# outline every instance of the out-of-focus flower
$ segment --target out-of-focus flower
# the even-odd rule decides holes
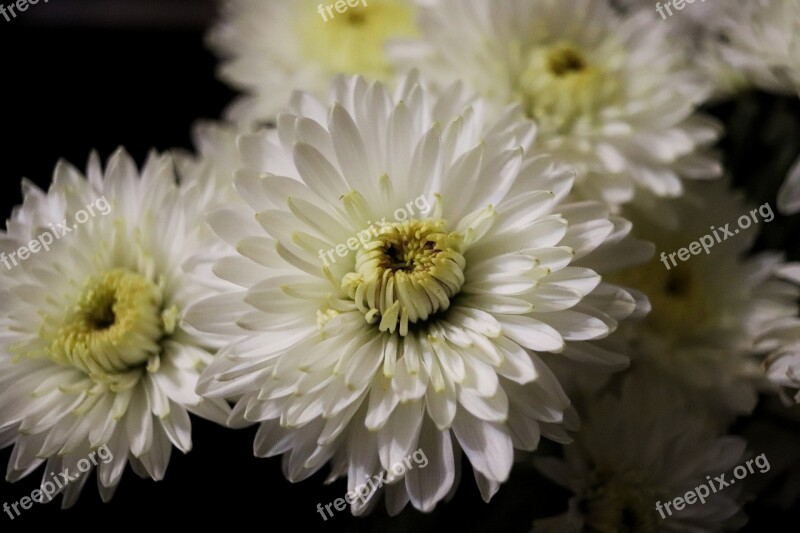
[[[544,474],[573,493],[567,513],[535,523],[534,532],[581,533],[588,531],[608,533],[627,531],[644,533],[662,531],[681,533],[718,531],[743,522],[741,514],[741,485],[712,491],[707,484],[721,474],[728,474],[741,462],[746,447],[744,439],[732,436],[718,437],[699,411],[692,408],[654,375],[636,373],[626,376],[619,397],[609,392],[602,399],[590,402],[585,411],[585,422],[573,445],[564,446],[564,459],[538,458],[535,463]],[[695,496],[694,503],[679,510],[664,507],[702,484],[708,496],[702,504]]]
[[[613,208],[636,199],[647,210],[646,200],[656,197],[679,197],[683,191],[682,178],[699,179],[719,177],[722,167],[709,149],[721,132],[716,122],[695,110],[709,95],[709,87],[691,61],[687,50],[690,43],[672,39],[668,26],[657,21],[654,13],[638,12],[627,17],[620,14],[605,0],[508,0],[496,3],[490,0],[436,0],[420,8],[419,23],[424,37],[418,40],[402,40],[390,45],[389,53],[399,67],[418,68],[441,86],[460,80],[496,105],[496,110],[514,101],[522,105],[527,115],[539,124],[538,148],[575,166],[579,173],[576,190],[586,198],[599,199]]]
[[[667,1],[657,2],[653,0],[619,0],[615,2],[627,13],[643,10],[658,14],[657,21],[669,27],[674,39],[678,39],[690,44],[692,59],[701,73],[714,85],[714,91],[710,99],[719,100],[728,98],[748,88],[749,84],[745,75],[723,58],[721,50],[725,42],[717,28],[720,22],[732,7],[732,1],[699,1],[691,3],[684,3],[680,10]]]
[[[333,10],[332,16],[325,8],[336,4],[314,0],[225,0],[222,11],[222,19],[211,32],[209,42],[223,59],[220,74],[224,80],[247,93],[228,110],[229,117],[245,126],[273,121],[278,111],[286,106],[294,90],[307,90],[321,97],[336,73],[360,74],[372,78],[388,80],[391,76],[391,69],[384,48],[385,43],[394,37],[415,35],[417,31],[414,21],[415,6],[412,0],[370,0],[348,8],[342,13]]]
[[[631,353],[640,364],[659,369],[662,374],[683,385],[682,393],[692,396],[709,411],[718,413],[717,420],[724,425],[732,415],[750,413],[755,406],[759,389],[766,384],[759,366],[757,341],[773,322],[797,315],[798,289],[782,279],[780,272],[788,266],[778,252],[763,252],[751,257],[745,257],[759,233],[759,227],[772,221],[775,215],[769,203],[753,209],[737,194],[729,190],[726,183],[720,182],[695,184],[687,189],[687,197],[674,202],[680,223],[676,231],[667,231],[645,220],[633,219],[636,236],[654,242],[657,256],[646,265],[621,272],[610,277],[643,292],[651,300],[652,310],[641,323],[630,322],[621,333],[629,338]]]
[[[192,135],[196,153],[191,153],[181,150],[175,150],[174,158],[179,181],[201,197],[196,199],[198,205],[207,210],[216,206],[242,200],[234,187],[234,178],[241,165],[241,159],[238,152],[237,139],[241,132],[237,127],[231,124],[202,121],[193,126]]]
[[[733,67],[746,75],[750,83],[761,89],[782,94],[800,94],[800,3],[794,1],[778,0],[734,0],[725,4],[723,15],[715,25],[715,29],[721,33],[726,43],[722,51],[724,59]]]
[[[778,208],[781,213],[785,215],[793,215],[800,212],[800,157],[793,166],[779,192],[778,199]]]
[[[768,378],[777,385],[791,389],[800,389],[800,318],[792,316],[773,321],[760,339],[759,346],[763,351],[771,353],[765,363]],[[781,269],[779,273],[783,278],[795,284],[800,286],[800,265],[790,264]],[[794,395],[795,402],[800,403],[800,391]]]

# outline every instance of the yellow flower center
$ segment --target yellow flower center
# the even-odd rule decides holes
[[[458,233],[444,233],[445,224],[444,220],[410,220],[384,227],[380,235],[357,252],[355,271],[346,275],[342,281],[342,286],[371,324],[379,321],[379,330],[393,333],[399,329],[400,335],[406,336],[410,325],[426,320],[437,312],[448,309],[452,297],[458,294],[464,282],[465,258],[459,253],[464,239]]]
[[[552,46],[534,48],[521,58],[522,69],[518,76],[514,93],[515,99],[522,101],[526,112],[530,118],[535,119],[546,132],[558,134],[566,133],[580,126],[590,126],[596,121],[599,111],[608,103],[618,98],[621,90],[618,80],[602,68],[591,63],[586,53],[570,43],[559,43]]]
[[[588,65],[584,57],[574,48],[568,46],[564,46],[550,51],[547,57],[549,71],[556,77],[564,77],[573,74],[577,74],[587,69]]]
[[[335,9],[336,3],[328,0],[321,3],[321,13],[312,13],[318,6],[316,1],[311,8],[307,3],[298,2],[298,6],[302,5],[302,12],[297,18],[305,55],[323,68],[327,74],[342,73],[359,74],[378,79],[385,79],[391,71],[384,45],[390,39],[398,37],[412,37],[417,35],[413,4],[408,0],[367,0],[366,6],[360,2],[354,7],[348,6],[342,14]]]
[[[177,319],[177,308],[173,307],[162,312],[162,290],[160,286],[140,274],[124,269],[114,269],[88,279],[77,302],[51,337],[49,345],[49,355],[55,362],[76,367],[91,375],[102,376],[125,372],[141,365],[160,352],[159,342],[164,335],[174,332]]]
[[[653,506],[657,498],[652,490],[648,489],[647,485],[630,479],[612,479],[596,486],[581,504],[586,518],[585,526],[587,531],[595,533],[648,533],[655,532],[658,528],[657,516]]]
[[[680,264],[667,270],[659,260],[654,259],[644,265],[608,276],[610,281],[635,288],[647,295],[651,303],[652,310],[645,319],[645,324],[661,335],[687,337],[701,334],[714,325],[714,319],[720,316],[718,310],[710,299],[698,272],[692,268],[691,264]]]

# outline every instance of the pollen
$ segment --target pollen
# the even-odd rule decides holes
[[[420,220],[412,219],[386,227],[380,235],[359,251],[356,258],[355,271],[348,274],[342,279],[342,287],[370,323],[378,323],[380,331],[393,333],[399,330],[400,335],[404,336],[408,333],[409,325],[425,321],[437,313],[448,309],[452,298],[459,293],[464,282],[465,258],[460,254],[463,238],[459,233],[445,233],[446,222],[442,220]]]
[[[602,108],[620,98],[621,88],[617,77],[601,64],[595,64],[587,51],[569,42],[561,42],[520,52],[521,69],[516,79],[515,94],[524,104],[524,108],[528,116],[536,120],[545,131],[558,134],[572,131],[576,128],[591,126]]]
[[[171,308],[162,312],[162,291],[159,285],[140,274],[124,269],[113,269],[88,278],[78,299],[50,341],[49,356],[57,363],[73,366],[93,375],[102,375],[125,372],[143,364],[160,351],[159,342],[165,333],[175,328],[177,309]]]

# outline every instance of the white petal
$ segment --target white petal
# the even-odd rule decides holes
[[[460,410],[454,421],[453,430],[457,440],[468,457],[474,469],[493,481],[501,483],[507,479],[513,462],[513,449],[510,436],[502,425],[478,420]]]

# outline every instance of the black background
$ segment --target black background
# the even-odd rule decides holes
[[[97,149],[104,160],[121,144],[141,163],[150,149],[164,150],[176,147],[191,149],[190,126],[197,118],[217,118],[233,94],[215,79],[215,60],[203,45],[204,28],[213,14],[213,4],[198,0],[89,2],[53,0],[48,4],[40,3],[10,23],[0,17],[0,81],[2,212],[4,218],[21,199],[19,180],[24,176],[47,188],[57,159],[64,158],[82,169],[91,149]],[[11,522],[5,513],[0,514],[0,532],[36,525],[75,526],[98,530],[113,530],[115,526],[158,526],[162,517],[181,527],[205,523],[250,524],[258,530],[308,529],[323,531],[529,531],[533,517],[551,515],[565,505],[567,494],[538,477],[524,459],[489,506],[483,503],[467,466],[457,496],[428,516],[408,509],[399,517],[389,520],[382,505],[367,518],[352,518],[346,510],[323,522],[315,507],[345,495],[345,483],[322,486],[325,471],[295,486],[284,480],[278,459],[255,459],[251,453],[255,429],[228,430],[195,418],[193,422],[194,449],[187,457],[174,450],[164,482],[139,479],[129,468],[111,504],[101,503],[92,478],[74,508],[61,511],[58,504],[36,505]],[[753,175],[765,171],[752,150],[765,155],[776,167],[787,166],[790,156],[770,153],[769,141],[754,149],[751,138],[740,136],[725,140],[738,183],[745,183],[760,202],[773,200],[779,180],[755,179]],[[799,151],[800,108],[791,100],[752,96],[742,101],[715,109],[718,114],[743,123],[750,134],[766,131],[761,105],[779,106],[783,136],[790,135]],[[752,518],[747,530],[796,531],[796,527],[778,526],[784,520],[798,524],[797,510],[791,517],[759,501],[747,508]],[[797,221],[778,218],[761,242],[776,247],[791,243],[791,254],[796,257]],[[14,485],[0,480],[0,502],[15,502],[37,488],[41,470]],[[0,451],[0,464],[4,469],[11,450]],[[776,425],[789,424],[778,418]]]

